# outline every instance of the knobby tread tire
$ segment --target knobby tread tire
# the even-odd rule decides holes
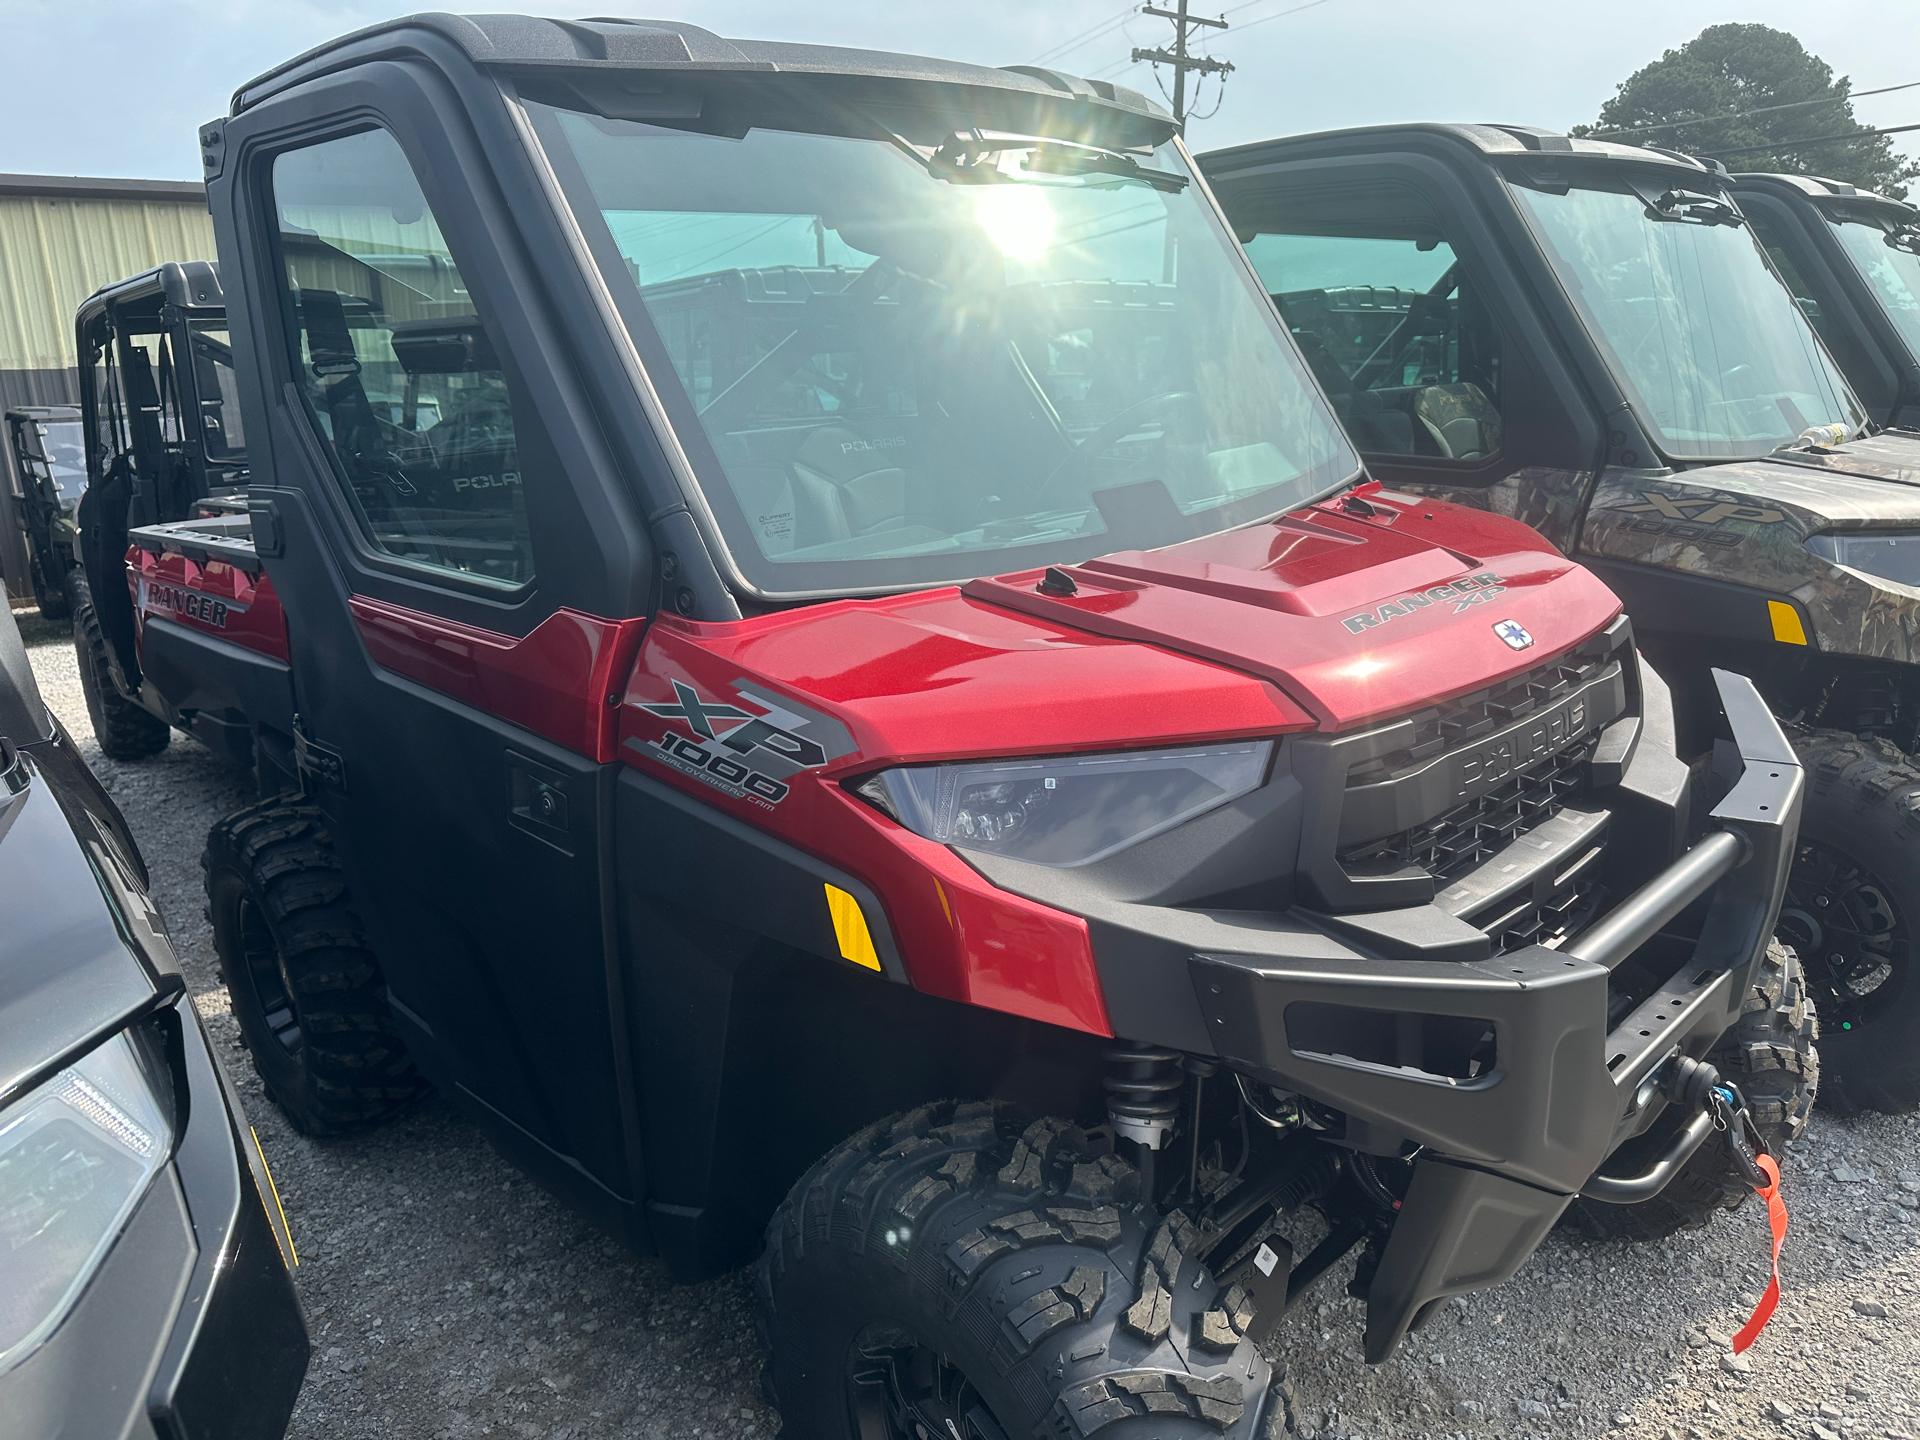
[[[1809,779],[1800,837],[1861,858],[1893,898],[1908,933],[1895,941],[1902,967],[1886,984],[1901,987],[1868,1023],[1844,1030],[1828,1016],[1823,1040],[1822,1107],[1839,1114],[1870,1110],[1899,1113],[1920,1109],[1920,969],[1913,948],[1920,938],[1911,932],[1920,924],[1920,763],[1887,740],[1844,732],[1819,730],[1793,735],[1793,744]]]
[[[427,1089],[394,1025],[381,968],[350,905],[345,882],[320,809],[281,797],[248,806],[220,820],[210,831],[202,862],[217,955],[242,1034],[267,1091],[299,1130],[312,1135],[332,1134],[382,1120],[410,1104]],[[274,1034],[251,976],[241,937],[242,902],[254,905],[270,933],[300,1028],[301,1044],[291,1053]]]
[[[168,724],[122,694],[113,682],[105,641],[86,584],[77,570],[68,577],[70,607],[79,673],[84,697],[94,733],[104,755],[116,761],[135,761],[148,758],[167,748],[172,733]]]
[[[770,1358],[767,1389],[784,1416],[783,1440],[851,1440],[845,1362],[862,1327],[882,1320],[953,1361],[976,1387],[1007,1436],[1064,1439],[1265,1440],[1271,1421],[1268,1364],[1244,1337],[1254,1311],[1238,1286],[1224,1290],[1190,1254],[1195,1231],[1179,1211],[1163,1216],[1138,1201],[1139,1176],[1126,1161],[1093,1153],[1083,1133],[1061,1119],[1030,1119],[1004,1103],[948,1101],[876,1122],[832,1151],[797,1183],[772,1219],[756,1274],[757,1324]]]
[[[1775,1158],[1806,1129],[1820,1083],[1819,1027],[1795,953],[1775,941],[1755,966],[1739,1018],[1706,1058],[1745,1094],[1752,1115]],[[1567,1214],[1573,1226],[1592,1239],[1658,1240],[1681,1230],[1703,1228],[1718,1212],[1737,1208],[1754,1193],[1734,1164],[1725,1137],[1715,1133],[1659,1195],[1635,1205],[1611,1205],[1577,1197]]]

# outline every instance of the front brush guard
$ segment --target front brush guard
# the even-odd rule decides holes
[[[1771,937],[1797,835],[1804,779],[1788,741],[1747,678],[1717,670],[1712,673],[1743,765],[1738,782],[1711,814],[1718,826],[1668,868],[1560,950],[1537,946],[1466,964],[1331,957],[1313,962],[1196,953],[1189,966],[1217,1053],[1231,1065],[1347,1113],[1349,1141],[1370,1149],[1369,1138],[1419,1146],[1410,1186],[1370,1290],[1365,1352],[1370,1363],[1386,1359],[1421,1311],[1449,1296],[1493,1285],[1513,1274],[1617,1146],[1648,1128],[1667,1103],[1658,1077],[1671,1057],[1704,1055],[1736,1019],[1751,969]],[[1496,1038],[1493,1070],[1464,1079],[1292,1048],[1286,1013],[1300,1004],[1389,1013],[1419,1023],[1436,1016],[1488,1022]],[[1691,904],[1712,892],[1699,940],[1685,963],[1618,1025],[1607,1026],[1609,975]],[[1685,1159],[1626,1183],[1654,1195]]]

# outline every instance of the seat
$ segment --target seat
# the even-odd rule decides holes
[[[907,527],[907,473],[899,464],[907,444],[905,437],[867,437],[846,426],[826,425],[811,432],[798,448],[792,461],[794,514],[793,543],[795,549]]]
[[[1356,448],[1365,454],[1413,454],[1412,421],[1407,414],[1386,408],[1378,396],[1370,391],[1356,390],[1346,374],[1321,338],[1310,330],[1293,331],[1304,358],[1329,397],[1336,414]]]
[[[1499,413],[1477,384],[1468,382],[1424,386],[1415,397],[1414,415],[1443,458],[1462,460],[1485,459],[1497,453],[1501,446],[1501,425]]]

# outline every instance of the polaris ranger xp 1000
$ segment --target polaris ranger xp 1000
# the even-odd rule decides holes
[[[1787,174],[1735,173],[1728,189],[1877,426],[1920,426],[1920,210],[1905,202],[1824,178]]]
[[[312,1133],[378,1119],[430,1082],[581,1211],[690,1278],[757,1259],[770,1385],[796,1437],[1266,1436],[1286,1424],[1255,1342],[1295,1297],[1355,1248],[1375,1361],[1448,1296],[1500,1282],[1572,1203],[1620,1205],[1653,1231],[1702,1220],[1749,1189],[1738,1140],[1790,1138],[1812,1099],[1811,1023],[1791,958],[1768,943],[1797,827],[1802,772],[1751,685],[1721,676],[1732,790],[1692,817],[1666,693],[1603,584],[1510,518],[1382,493],[1365,475],[1162,111],[1132,92],[1052,73],[719,37],[679,23],[420,17],[349,36],[251,83],[201,136],[249,442],[248,513],[134,525],[125,568],[93,577],[134,587],[133,661],[276,681],[288,730],[244,712],[286,791],[221,821],[206,848],[209,911],[236,1012],[269,1092]],[[1295,1260],[1273,1221],[1307,1203],[1332,1217],[1327,1241]]]
[[[1674,154],[1511,127],[1420,124],[1297,137],[1215,153],[1202,162],[1243,242],[1371,470],[1384,484],[1518,516],[1602,577],[1624,600],[1643,649],[1673,686],[1683,756],[1710,749],[1715,664],[1749,673],[1787,728],[1808,775],[1807,810],[1778,935],[1799,952],[1822,1014],[1823,1092],[1837,1106],[1905,1110],[1920,1100],[1920,980],[1913,950],[1920,919],[1920,561],[1920,435],[1872,433],[1867,410],[1771,266],[1723,172]]]

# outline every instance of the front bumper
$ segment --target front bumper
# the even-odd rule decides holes
[[[1665,1107],[1653,1077],[1672,1055],[1701,1059],[1737,1018],[1751,968],[1769,941],[1797,835],[1803,777],[1784,735],[1749,681],[1717,670],[1714,676],[1744,769],[1701,842],[1559,949],[1536,945],[1468,963],[1331,958],[1306,964],[1219,953],[1193,953],[1188,966],[1216,1054],[1239,1070],[1337,1108],[1350,1116],[1348,1140],[1376,1153],[1415,1153],[1413,1177],[1369,1293],[1367,1358],[1384,1360],[1424,1308],[1448,1296],[1499,1283],[1515,1270],[1618,1146],[1649,1129]],[[1664,943],[1666,978],[1628,1014],[1609,1025],[1610,978],[1624,962]],[[1677,946],[1661,933],[1695,902],[1710,895],[1697,942]],[[1491,1066],[1455,1063],[1483,1040],[1492,1031]]]
[[[150,1440],[272,1440],[283,1435],[306,1370],[310,1342],[275,1225],[279,1212],[270,1190],[262,1200],[263,1163],[238,1101],[189,1006],[175,1012],[176,1091],[186,1101],[173,1162],[158,1175],[76,1304],[46,1342],[0,1379],[0,1412],[8,1440],[90,1440],[110,1436]]]

